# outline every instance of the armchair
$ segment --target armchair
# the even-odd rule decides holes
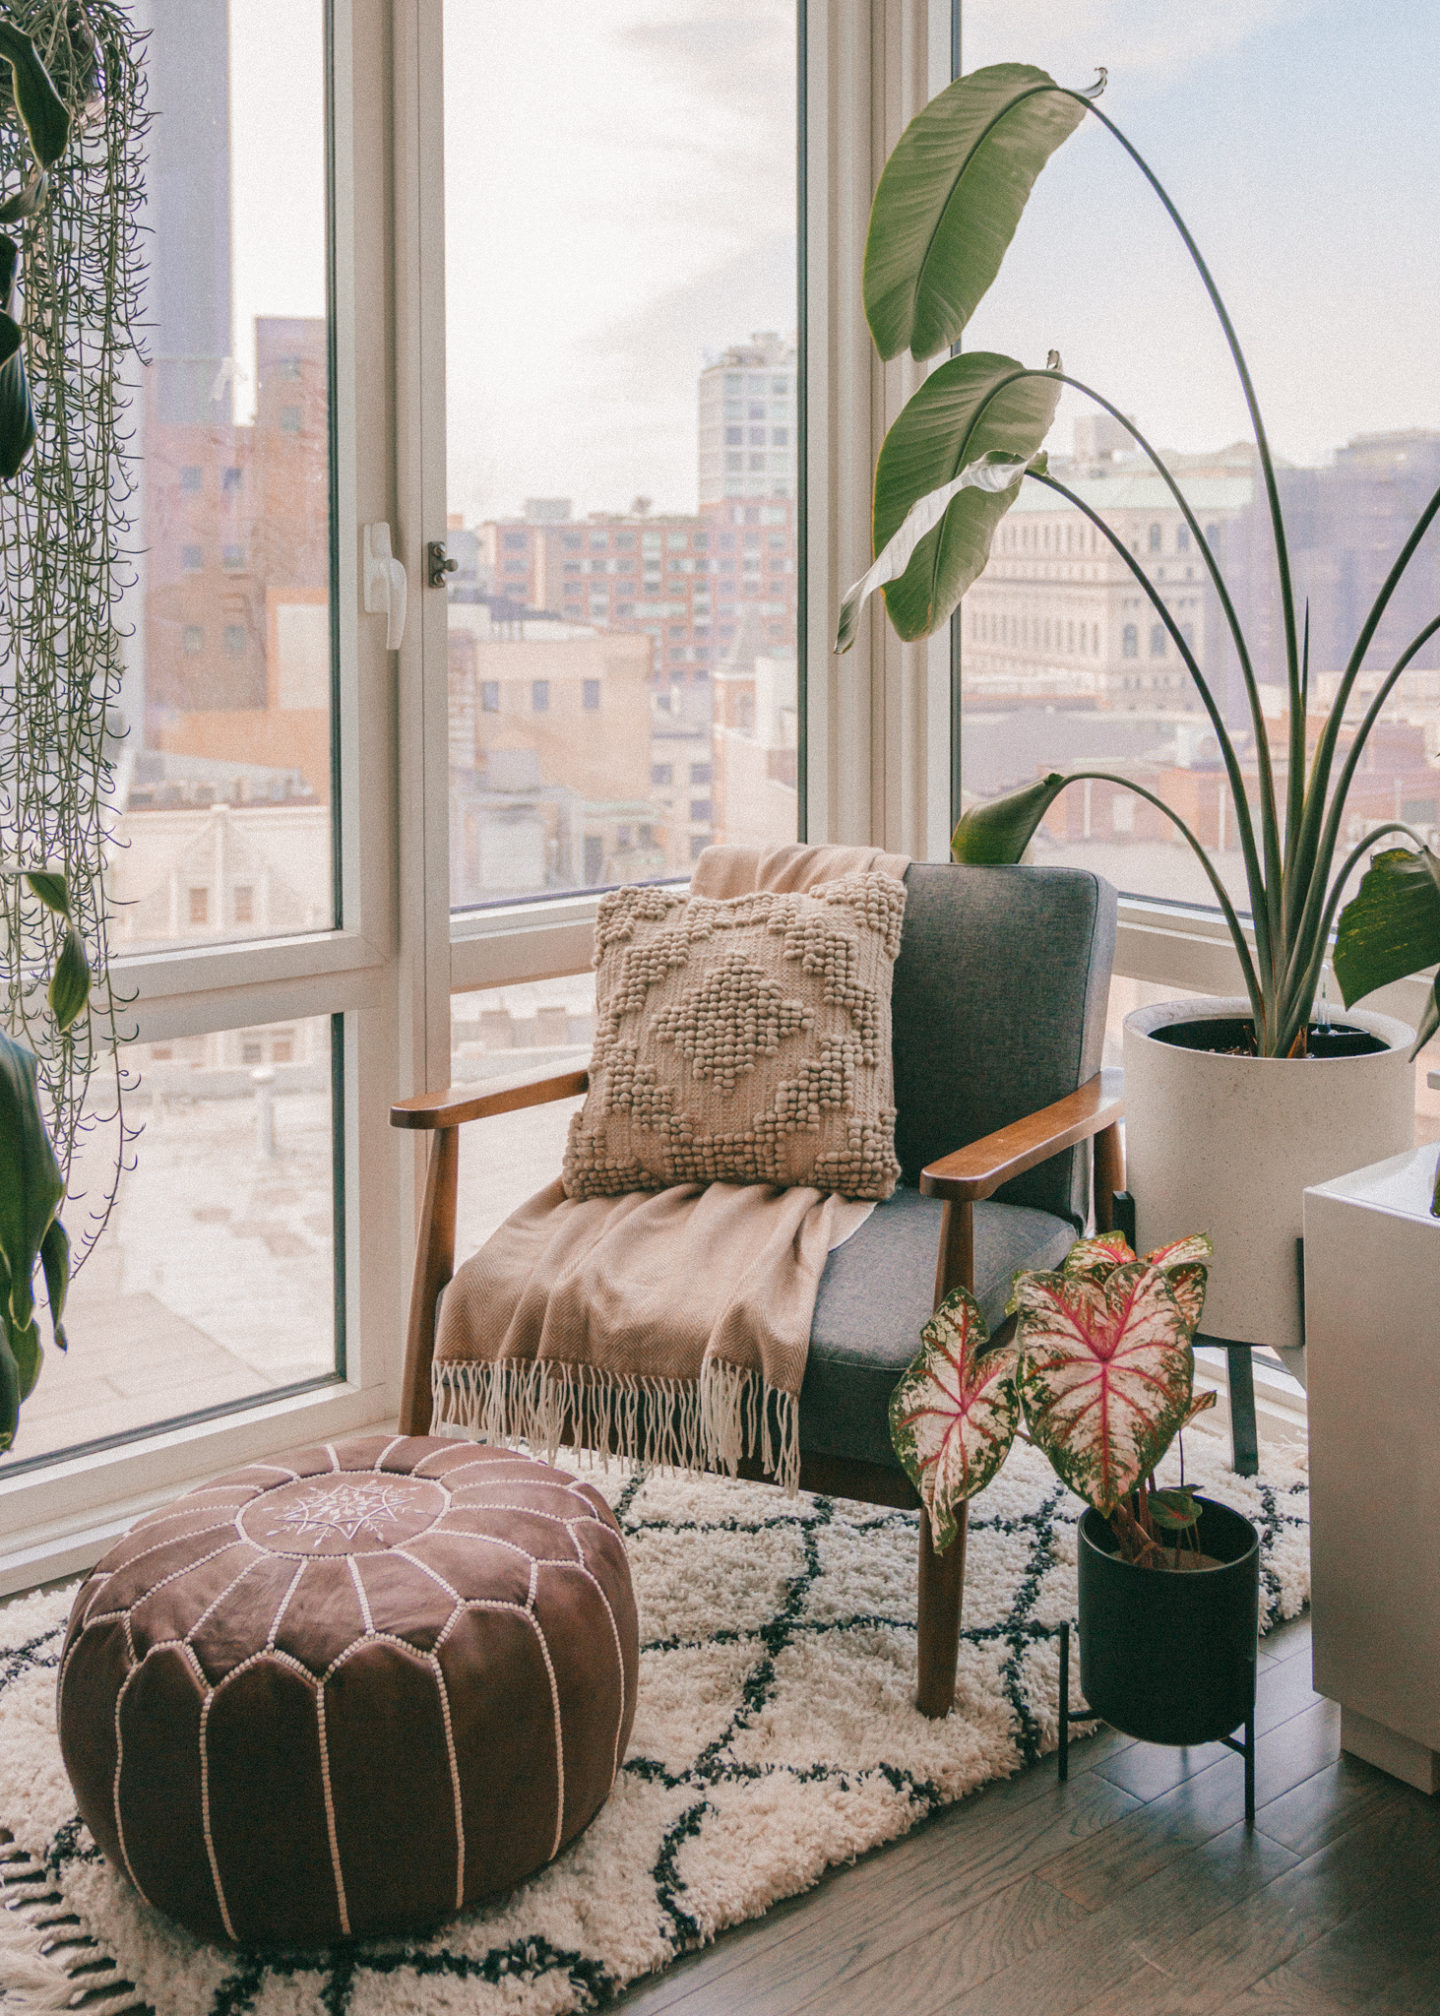
[[[1122,1188],[1119,1076],[1098,1070],[1117,919],[1115,891],[1100,878],[1077,869],[912,864],[907,872],[907,908],[891,1003],[901,1186],[829,1257],[820,1282],[800,1406],[802,1487],[906,1510],[920,1503],[889,1442],[888,1409],[892,1389],[918,1349],[920,1329],[937,1301],[962,1282],[976,1295],[992,1331],[1000,1327],[1014,1269],[1056,1265],[1084,1226],[1092,1185],[1097,1226],[1110,1229],[1113,1193]],[[459,1127],[469,1121],[584,1093],[588,1074],[578,1071],[499,1088],[461,1087],[396,1103],[391,1125],[432,1133],[418,1235],[400,1415],[402,1433],[425,1433],[432,1422],[430,1375],[439,1297],[453,1272]],[[953,1702],[964,1573],[965,1527],[946,1554],[935,1553],[923,1512],[920,1523],[917,1704],[927,1716],[944,1716]]]

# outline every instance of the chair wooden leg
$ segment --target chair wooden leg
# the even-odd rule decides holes
[[[429,1151],[415,1257],[399,1415],[400,1432],[409,1435],[427,1435],[432,1417],[431,1382],[437,1298],[453,1274],[459,1159],[459,1128],[442,1128],[434,1134]]]
[[[1115,1221],[1115,1196],[1125,1188],[1124,1161],[1119,1122],[1095,1135],[1093,1146],[1093,1204],[1096,1233],[1117,1229]]]
[[[969,1504],[960,1506],[956,1536],[946,1553],[935,1552],[928,1517],[922,1510],[920,1521],[917,1708],[927,1717],[938,1719],[947,1715],[953,1705],[962,1609]]]

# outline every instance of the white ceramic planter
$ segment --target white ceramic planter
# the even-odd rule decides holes
[[[1127,1186],[1136,1200],[1138,1250],[1142,1253],[1188,1233],[1207,1232],[1216,1246],[1202,1321],[1205,1335],[1277,1348],[1303,1378],[1299,1252],[1305,1189],[1408,1149],[1413,1143],[1414,1071],[1408,1056],[1414,1032],[1393,1018],[1350,1009],[1339,1018],[1378,1037],[1388,1048],[1370,1055],[1344,1058],[1261,1059],[1189,1049],[1157,1039],[1154,1031],[1178,1022],[1250,1015],[1247,1001],[1206,998],[1165,1003],[1131,1012],[1124,1027]]]

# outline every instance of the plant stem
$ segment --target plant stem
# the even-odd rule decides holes
[[[1348,868],[1327,894],[1327,885],[1348,793],[1363,750],[1395,685],[1429,639],[1440,631],[1439,614],[1414,637],[1384,679],[1360,724],[1343,764],[1315,852],[1309,897],[1295,933],[1289,969],[1285,973],[1281,1012],[1282,1022],[1289,1020],[1296,1005],[1294,988],[1304,984],[1301,976],[1312,966],[1318,974],[1315,952],[1317,941],[1322,962],[1330,925]],[[1393,824],[1378,828],[1377,832],[1399,830]],[[1306,954],[1303,964],[1298,962],[1302,948]]]
[[[1287,678],[1291,701],[1290,772],[1287,782],[1287,813],[1286,856],[1290,854],[1300,821],[1299,780],[1304,768],[1304,723],[1293,591],[1287,541],[1274,466],[1262,414],[1239,339],[1222,298],[1196,242],[1172,199],[1144,158],[1115,123],[1082,93],[1066,92],[1089,110],[1118,142],[1151,186],[1185,245],[1219,321],[1237,373],[1254,432],[1262,469],[1275,547],[1286,642]],[[1299,758],[1295,757],[1297,732],[1299,739]]]
[[[1247,643],[1228,586],[1188,499],[1159,453],[1128,417],[1094,388],[1062,371],[1053,375],[1087,397],[1124,427],[1157,471],[1180,510],[1216,592],[1237,656],[1249,704],[1259,775],[1262,842],[1265,855],[1266,909],[1269,945],[1279,944],[1281,934],[1282,860],[1272,757],[1257,681]],[[1305,662],[1308,668],[1308,603]],[[1262,955],[1262,967],[1269,963]]]
[[[1303,937],[1308,924],[1313,926],[1316,857],[1327,806],[1329,779],[1346,707],[1364,659],[1386,607],[1432,521],[1440,511],[1440,488],[1426,505],[1391,568],[1363,625],[1340,680],[1335,701],[1319,739],[1306,788],[1304,816],[1296,847],[1287,847],[1286,925],[1293,937]]]

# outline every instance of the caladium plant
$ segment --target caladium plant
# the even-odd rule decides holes
[[[922,1331],[922,1350],[892,1394],[889,1411],[894,1447],[927,1507],[934,1546],[942,1552],[954,1541],[958,1508],[991,1481],[1009,1453],[1020,1420],[1017,1381],[1020,1354],[1014,1343],[1002,1342],[987,1349],[988,1331],[976,1300],[963,1286],[951,1292]]]
[[[975,1298],[962,1288],[951,1292],[922,1333],[922,1349],[891,1397],[893,1443],[925,1506],[936,1547],[943,1551],[956,1534],[960,1507],[992,1480],[1006,1458],[1023,1415],[1029,1438],[1049,1459],[1062,1481],[1110,1520],[1126,1558],[1162,1566],[1168,1553],[1155,1534],[1193,1532],[1197,1510],[1188,1490],[1155,1491],[1153,1473],[1179,1430],[1216,1400],[1213,1391],[1195,1396],[1192,1341],[1203,1306],[1210,1241],[1201,1235],[1179,1240],[1139,1260],[1120,1235],[1108,1233],[1077,1242],[1058,1271],[1017,1272],[1009,1309],[1016,1319],[1013,1337],[992,1343]]]

